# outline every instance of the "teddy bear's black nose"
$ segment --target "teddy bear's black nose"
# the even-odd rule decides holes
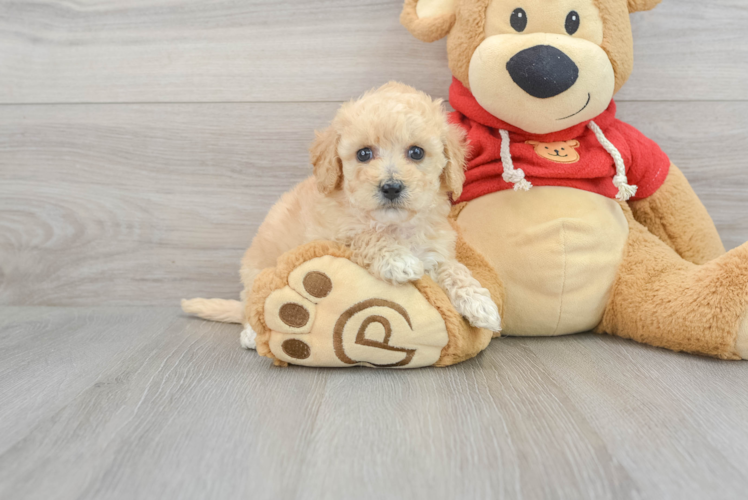
[[[562,51],[552,46],[546,45],[539,45],[521,51],[515,55],[508,61],[506,68],[514,82],[522,89],[530,95],[537,98],[548,98],[556,96],[564,92],[573,86],[579,77],[579,70],[576,64]]]

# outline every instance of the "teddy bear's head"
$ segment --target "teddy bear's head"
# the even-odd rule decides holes
[[[633,69],[633,45],[629,13],[654,8],[661,0],[406,0],[400,20],[412,34],[421,40],[431,42],[448,35],[447,45],[449,64],[455,78],[470,90],[479,104],[496,117],[530,133],[545,134],[562,130],[597,116],[607,108],[614,94],[622,87]]]

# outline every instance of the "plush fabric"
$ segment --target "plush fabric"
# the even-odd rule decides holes
[[[491,331],[471,327],[454,309],[445,294],[429,277],[401,286],[390,285],[373,277],[364,269],[350,261],[351,252],[341,245],[329,242],[312,242],[283,255],[275,268],[266,269],[256,280],[247,313],[251,325],[257,333],[257,352],[270,358],[279,366],[294,364],[306,366],[344,367],[361,366],[396,368],[415,368],[425,366],[448,366],[473,357],[487,346],[492,336]],[[488,263],[473,251],[463,248],[460,253],[478,278],[488,279],[491,292],[497,301],[501,300],[500,282]]]
[[[634,61],[633,38],[629,15],[629,8],[624,1],[595,0],[605,27],[605,35],[601,47],[608,55],[615,74],[615,94],[619,91],[627,81],[634,69]]]
[[[671,248],[636,221],[629,207],[622,203],[622,209],[628,220],[630,230],[626,248],[605,314],[596,332],[612,334],[668,349],[706,355],[724,359],[742,359],[737,349],[738,331],[748,309],[748,245],[743,245],[722,256],[703,265],[697,265],[684,260]]]
[[[257,333],[256,341],[257,347],[257,352],[261,355],[271,358],[277,366],[285,366],[289,363],[280,360],[274,356],[269,347],[271,329],[265,324],[265,303],[270,294],[288,285],[288,277],[294,269],[305,262],[314,258],[327,255],[350,259],[352,255],[350,250],[332,242],[317,242],[317,243],[305,245],[283,255],[277,262],[275,267],[266,268],[256,277],[251,295],[245,302],[245,316],[252,329]]]
[[[503,191],[492,193],[467,203],[457,219],[466,242],[473,246],[485,256],[501,277],[506,297],[503,306],[503,335],[538,336],[562,335],[590,330],[597,326],[602,318],[628,236],[628,224],[616,201],[582,190],[560,187],[538,187],[527,192]]]
[[[447,51],[449,68],[454,76],[469,88],[469,74],[470,58],[485,37],[485,12],[491,0],[483,0],[465,1],[457,1],[456,10],[456,19],[447,39]]]
[[[511,154],[515,168],[521,168],[530,182],[535,186],[561,186],[572,187],[614,198],[619,190],[611,183],[616,172],[613,158],[603,147],[587,125],[589,121],[582,122],[569,129],[545,135],[530,134],[491,115],[479,105],[468,89],[454,78],[450,91],[450,103],[455,110],[450,119],[465,129],[470,145],[471,155],[467,165],[466,181],[459,202],[468,201],[492,192],[514,188],[513,184],[507,182],[501,177],[504,171],[501,161],[501,140],[498,129],[508,130],[511,142]],[[633,127],[615,118],[616,110],[615,102],[611,102],[607,110],[593,120],[623,156],[629,183],[638,186],[634,200],[649,197],[665,182],[670,166],[670,160],[655,142],[650,140]],[[538,147],[542,148],[557,142],[567,143],[555,147],[565,147],[579,159],[572,164],[553,160],[538,153]]]
[[[632,13],[640,11],[650,10],[656,7],[662,0],[627,0],[628,4],[629,12]]]
[[[448,51],[449,67],[453,75],[469,89],[469,58],[485,37],[485,13],[491,0],[464,0],[455,2],[455,14],[443,14],[434,18],[419,19],[416,10],[417,0],[406,0],[401,16],[401,23],[415,36],[423,41],[432,42],[448,35]],[[623,1],[593,0],[600,12],[606,34],[601,45],[610,58],[615,74],[615,88],[616,92],[624,85],[633,70],[633,40],[628,13],[654,8],[660,0],[631,0],[628,4]]]
[[[672,248],[682,257],[688,261],[697,264],[702,264],[719,257],[725,253],[725,248],[710,216],[683,174],[675,165],[670,165],[670,173],[661,188],[651,196],[642,200],[633,201],[629,203],[635,219]]]
[[[727,359],[748,359],[748,243],[726,253],[714,224],[688,182],[657,145],[630,126],[616,120],[612,95],[621,88],[633,71],[633,37],[628,14],[656,7],[658,0],[557,0],[551,7],[538,0],[460,0],[454,8],[455,21],[448,31],[447,54],[454,81],[449,97],[456,112],[452,119],[466,130],[471,147],[464,191],[451,212],[464,232],[465,245],[475,247],[495,269],[504,295],[501,306],[505,334],[551,335],[590,329],[661,347]],[[579,33],[564,27],[564,17],[578,11],[587,22]],[[579,96],[589,93],[588,104],[573,115],[561,115],[561,109],[577,110]],[[418,19],[419,30],[435,20],[424,16]],[[526,8],[519,23],[514,17],[517,8]],[[611,68],[614,75],[613,88],[608,87]],[[608,58],[599,64],[600,48]]]
[[[271,329],[269,348],[275,357],[289,363],[308,366],[349,367],[360,365],[399,368],[416,368],[435,364],[449,340],[446,325],[440,314],[413,285],[395,286],[374,278],[364,269],[343,257],[321,256],[301,264],[289,276],[288,285],[271,293],[264,305],[265,322]],[[303,286],[304,277],[315,275],[326,277],[330,284],[328,293],[321,297],[313,297]]]
[[[745,315],[742,320],[739,328],[737,337],[736,346],[736,350],[741,359],[748,360],[748,315]]]
[[[439,9],[434,9],[431,13],[435,15],[426,21],[421,20],[417,11],[418,0],[406,0],[400,19],[401,23],[409,28],[412,34],[420,40],[428,43],[433,42],[442,38],[450,31],[455,21],[455,16],[453,12],[439,13]]]

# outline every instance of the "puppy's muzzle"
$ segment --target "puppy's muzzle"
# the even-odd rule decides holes
[[[388,181],[380,186],[380,191],[383,197],[391,201],[394,201],[400,198],[405,188],[404,183],[397,181]]]
[[[554,97],[570,89],[577,81],[579,74],[579,70],[577,66],[564,52],[550,45],[539,45],[521,51],[512,57],[506,65],[507,70],[512,79],[520,88],[533,97],[544,99]]]

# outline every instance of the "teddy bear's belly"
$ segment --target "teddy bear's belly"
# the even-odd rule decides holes
[[[496,268],[505,286],[506,298],[503,320],[503,335],[552,336],[588,331],[600,323],[617,271],[628,235],[628,225],[622,210],[615,200],[577,189],[561,187],[535,187],[527,191],[501,191],[484,196],[470,202],[459,215],[458,221],[468,242],[483,253]]]

